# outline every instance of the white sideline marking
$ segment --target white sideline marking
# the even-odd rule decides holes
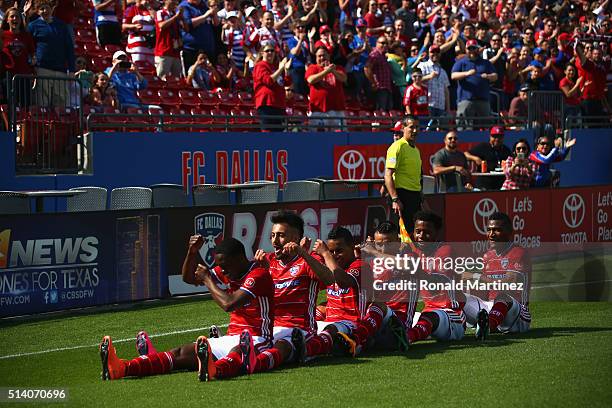
[[[13,358],[20,357],[44,354],[61,351],[65,351],[86,348],[94,347],[98,347],[100,343],[95,343],[97,344],[81,345],[64,347],[31,352],[0,356],[0,360],[9,359]],[[150,334],[149,337],[151,338],[167,336],[192,332],[209,330],[210,326],[205,327],[195,328],[190,329],[178,330],[165,333],[154,334]],[[135,341],[134,337],[129,338],[121,339],[113,339],[113,343],[121,343],[126,342]],[[228,327],[228,324],[221,325],[217,325],[217,327],[222,328]]]

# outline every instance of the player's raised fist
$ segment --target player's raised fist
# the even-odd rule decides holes
[[[261,265],[265,267],[269,267],[269,263],[266,257],[266,253],[262,249],[258,249],[255,253],[254,256],[254,260]]]
[[[204,243],[204,238],[200,235],[194,235],[190,237],[189,242],[189,252],[193,254],[197,253],[202,247]]]
[[[305,252],[309,252],[312,242],[311,238],[303,237],[300,242],[300,246]]]
[[[329,250],[329,249],[324,241],[317,239],[314,245],[313,250],[318,254],[322,256],[330,251]]]

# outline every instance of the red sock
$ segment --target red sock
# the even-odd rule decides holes
[[[140,377],[167,373],[171,371],[174,365],[174,355],[170,352],[159,352],[145,356],[140,356],[129,361],[127,369],[126,376],[133,376]]]
[[[242,357],[240,353],[234,352],[230,352],[228,355],[220,359],[215,362],[216,372],[215,378],[225,378],[234,377],[238,375],[240,371],[242,364]]]
[[[496,302],[489,313],[489,331],[494,332],[502,322],[503,322],[508,311],[508,307],[506,303],[502,302]]]
[[[415,326],[407,330],[407,335],[410,343],[420,340],[424,340],[428,338],[431,334],[432,330],[432,324],[428,319],[420,318]]]
[[[282,362],[282,358],[279,350],[275,348],[272,348],[265,350],[258,354],[255,367],[254,372],[259,372],[271,370],[279,366]]]
[[[351,335],[358,345],[363,345],[367,342],[368,338],[372,337],[380,327],[382,323],[384,315],[382,309],[372,304],[367,310],[364,319],[356,322],[356,326]]]
[[[329,333],[324,331],[319,334],[312,337],[306,341],[306,356],[310,357],[313,356],[327,354],[331,353],[333,342],[331,337]]]

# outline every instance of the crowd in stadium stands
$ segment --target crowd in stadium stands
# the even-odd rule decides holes
[[[255,98],[245,102],[244,109],[255,108],[261,114],[285,115],[293,101],[301,101],[317,126],[334,126],[347,109],[396,111],[417,115],[427,124],[430,118],[458,116],[473,117],[489,116],[492,111],[514,116],[526,116],[529,91],[562,91],[567,115],[600,116],[610,112],[607,89],[612,51],[610,0],[581,1],[571,0],[317,0],[97,0],[5,0],[0,2],[3,92],[6,103],[7,75],[76,76],[85,90],[87,106],[113,109],[157,104],[142,99],[142,90],[170,89],[253,93]],[[62,101],[61,87],[46,87],[33,93],[44,100]],[[28,92],[17,92],[15,97],[20,105],[30,104]],[[29,89],[37,83],[23,76],[21,89]]]

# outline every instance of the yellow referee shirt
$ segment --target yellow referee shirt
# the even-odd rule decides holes
[[[401,138],[393,143],[387,150],[386,163],[386,168],[395,169],[394,176],[394,184],[396,189],[399,188],[411,191],[421,191],[421,173],[422,163],[420,153],[417,147],[412,147],[405,138]]]

